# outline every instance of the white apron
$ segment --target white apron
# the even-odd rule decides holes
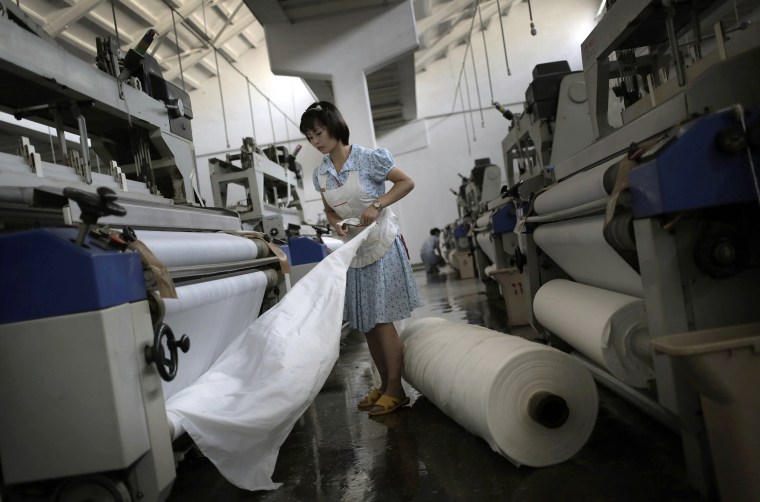
[[[338,215],[341,219],[354,218],[359,218],[363,212],[376,198],[366,193],[360,183],[358,171],[350,171],[346,183],[333,190],[325,190],[326,174],[318,175],[321,192],[327,203]],[[350,266],[354,268],[361,268],[376,262],[386,253],[393,243],[398,233],[397,217],[389,207],[384,207],[380,212],[376,221],[377,225],[369,230],[370,234],[365,241],[358,249],[352,261]],[[361,227],[348,226],[348,236],[341,238],[347,242],[367,228]]]

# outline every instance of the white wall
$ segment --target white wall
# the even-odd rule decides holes
[[[503,169],[501,142],[508,131],[508,122],[492,106],[482,36],[479,32],[472,37],[481,102],[484,106],[482,127],[480,112],[462,114],[461,100],[453,100],[466,46],[462,45],[451,51],[448,57],[429,64],[426,70],[416,75],[418,119],[426,125],[429,147],[395,155],[397,165],[415,180],[415,190],[398,204],[401,225],[413,262],[420,262],[419,250],[431,227],[442,227],[458,218],[455,196],[448,189],[457,190],[460,184],[459,172],[468,177],[476,159],[486,157]],[[595,24],[594,20],[599,4],[598,0],[531,0],[538,35],[531,37],[528,7],[524,2],[515,3],[503,21],[511,76],[507,75],[499,18],[493,18],[485,33],[494,99],[517,112],[522,111],[525,91],[532,78],[532,71],[536,64],[567,59],[572,70],[582,70],[580,46]],[[397,138],[407,136],[402,129],[388,137],[380,136],[377,141],[378,147],[387,147],[393,152],[405,152],[404,145]],[[466,63],[472,108],[478,109],[477,91],[469,55]],[[470,109],[466,91],[463,96],[465,109]],[[420,129],[418,124],[407,128],[411,131]],[[450,115],[452,104],[456,114]],[[472,127],[473,118],[475,126],[474,139]]]
[[[441,227],[454,221],[458,217],[455,199],[448,189],[457,189],[460,183],[457,172],[467,176],[478,158],[489,157],[493,163],[503,167],[500,146],[509,124],[490,104],[491,96],[481,32],[474,32],[473,42],[484,125],[479,111],[463,114],[460,99],[454,100],[454,94],[465,51],[465,45],[454,48],[447,57],[429,64],[426,71],[416,74],[418,121],[392,133],[377,138],[377,146],[389,148],[394,155],[398,166],[414,179],[416,187],[410,195],[395,205],[413,262],[420,262],[419,249],[432,226]],[[531,37],[527,4],[523,2],[513,4],[508,16],[503,18],[511,76],[507,76],[499,18],[492,19],[485,33],[494,99],[516,111],[522,111],[525,90],[532,79],[532,71],[537,63],[567,59],[573,70],[581,70],[580,45],[593,27],[599,0],[531,0],[538,36]],[[203,198],[212,203],[207,161],[210,156],[223,157],[227,151],[238,151],[242,136],[252,136],[252,131],[245,80],[220,59],[230,144],[229,150],[225,141],[218,87],[215,78],[207,79],[203,89],[191,93],[194,115],[193,130]],[[300,79],[272,75],[265,49],[254,49],[245,54],[239,66],[259,88],[297,124],[303,111],[314,99]],[[304,167],[308,222],[315,222],[321,209],[321,200],[311,185],[311,174],[321,157],[301,135],[296,126],[284,121],[281,114],[272,107],[276,141],[286,144],[291,151],[299,142],[304,147],[298,158]],[[273,134],[265,99],[252,89],[257,142],[262,145],[271,143]],[[468,58],[466,65],[470,91],[470,103],[464,93],[464,109],[478,108],[478,97],[471,63]],[[472,118],[475,122],[475,138],[472,131]]]

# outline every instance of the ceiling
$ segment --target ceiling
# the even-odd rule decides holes
[[[21,11],[68,50],[86,60],[94,62],[96,51],[96,37],[114,37],[123,50],[135,47],[148,29],[153,28],[159,33],[148,50],[161,66],[164,77],[189,91],[208,84],[207,79],[215,75],[222,58],[233,64],[250,50],[264,50],[264,25],[276,22],[297,23],[361,9],[374,9],[406,0],[0,0],[7,9]],[[387,130],[415,118],[414,76],[432,62],[447,55],[450,49],[467,41],[477,0],[413,0],[420,46],[416,53],[367,75],[371,106],[376,130]],[[515,0],[480,0],[484,26],[494,19],[499,6],[505,16]],[[320,99],[330,99],[332,95],[330,82],[306,81]]]

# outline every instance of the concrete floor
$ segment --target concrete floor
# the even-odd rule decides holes
[[[205,458],[191,458],[182,463],[169,501],[397,501],[460,501],[501,500],[524,501],[692,501],[700,498],[687,481],[679,437],[606,389],[599,386],[600,407],[595,428],[588,442],[574,458],[562,464],[543,468],[516,467],[505,458],[493,452],[483,440],[465,431],[410,386],[406,386],[412,405],[387,416],[372,417],[356,409],[356,403],[371,386],[371,362],[362,334],[352,331],[344,336],[339,360],[318,397],[296,425],[281,449],[273,478],[284,486],[271,492],[248,492],[230,485]],[[416,311],[414,317],[437,316],[506,331],[506,311],[502,298],[488,300],[478,279],[430,278],[420,271],[416,275],[427,305]]]

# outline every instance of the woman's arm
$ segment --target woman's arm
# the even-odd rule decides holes
[[[386,179],[394,184],[389,191],[375,200],[384,208],[398,201],[411,192],[414,187],[414,182],[407,174],[397,167],[393,167],[387,174]],[[379,211],[371,205],[361,214],[360,220],[362,225],[368,225],[375,221],[379,215]]]

